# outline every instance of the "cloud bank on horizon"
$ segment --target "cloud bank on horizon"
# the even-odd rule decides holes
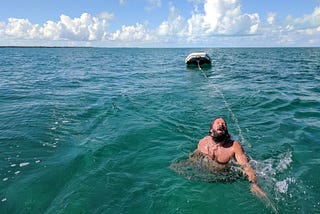
[[[313,12],[309,14],[305,14],[300,17],[294,17],[289,15],[283,19],[278,18],[277,12],[268,12],[263,20],[260,13],[246,13],[242,11],[241,0],[188,0],[189,3],[193,2],[194,6],[189,17],[184,16],[179,13],[179,9],[170,1],[168,8],[168,17],[155,27],[150,27],[148,20],[142,23],[137,22],[135,25],[123,25],[118,29],[112,30],[111,26],[117,14],[108,12],[102,12],[96,15],[85,12],[74,18],[64,14],[63,13],[57,21],[48,20],[44,23],[33,23],[27,19],[10,17],[5,21],[0,21],[0,45],[33,45],[94,46],[117,47],[130,47],[134,46],[145,47],[183,47],[206,46],[210,47],[221,46],[229,47],[246,46],[320,46],[320,6],[314,8]],[[163,6],[161,0],[148,0],[149,4],[143,9],[151,11]],[[119,5],[125,5],[127,0],[119,0]]]

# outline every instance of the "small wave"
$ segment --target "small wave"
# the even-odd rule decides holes
[[[271,97],[267,96],[264,101],[259,104],[259,107],[263,108],[261,109],[266,109],[276,111],[281,109],[282,110],[288,110],[288,107],[289,109],[291,103],[286,99],[277,97]]]

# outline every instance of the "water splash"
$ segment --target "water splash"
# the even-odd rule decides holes
[[[291,186],[296,184],[296,179],[291,176],[285,178],[281,178],[283,174],[290,168],[292,161],[293,163],[292,156],[292,150],[287,151],[279,154],[275,157],[270,158],[260,162],[255,160],[251,160],[250,162],[256,170],[257,175],[262,186],[269,192],[274,196],[277,201],[281,200],[282,196],[280,195],[286,195],[290,190]]]
[[[295,179],[290,177],[288,178],[287,178],[282,181],[278,181],[275,183],[275,187],[276,191],[278,191],[280,193],[286,194],[288,191],[289,184],[293,184],[295,183]]]
[[[242,172],[241,168],[232,161],[230,164],[224,165],[219,164],[212,160],[207,159],[199,156],[195,153],[194,153],[189,156],[188,160],[184,158],[183,159],[179,159],[173,162],[169,167],[170,169],[174,171],[181,176],[189,180],[201,181],[206,182],[213,183],[217,182],[222,183],[228,183],[237,181],[242,180],[246,180],[246,176]]]

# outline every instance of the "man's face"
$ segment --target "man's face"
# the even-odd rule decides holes
[[[211,131],[214,135],[218,135],[218,136],[226,134],[227,129],[226,122],[221,118],[217,118],[219,119],[216,119],[212,125],[211,130]]]

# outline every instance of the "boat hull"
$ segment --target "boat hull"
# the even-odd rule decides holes
[[[211,66],[211,60],[208,54],[200,52],[201,53],[193,53],[189,54],[185,60],[186,65],[189,66]]]

